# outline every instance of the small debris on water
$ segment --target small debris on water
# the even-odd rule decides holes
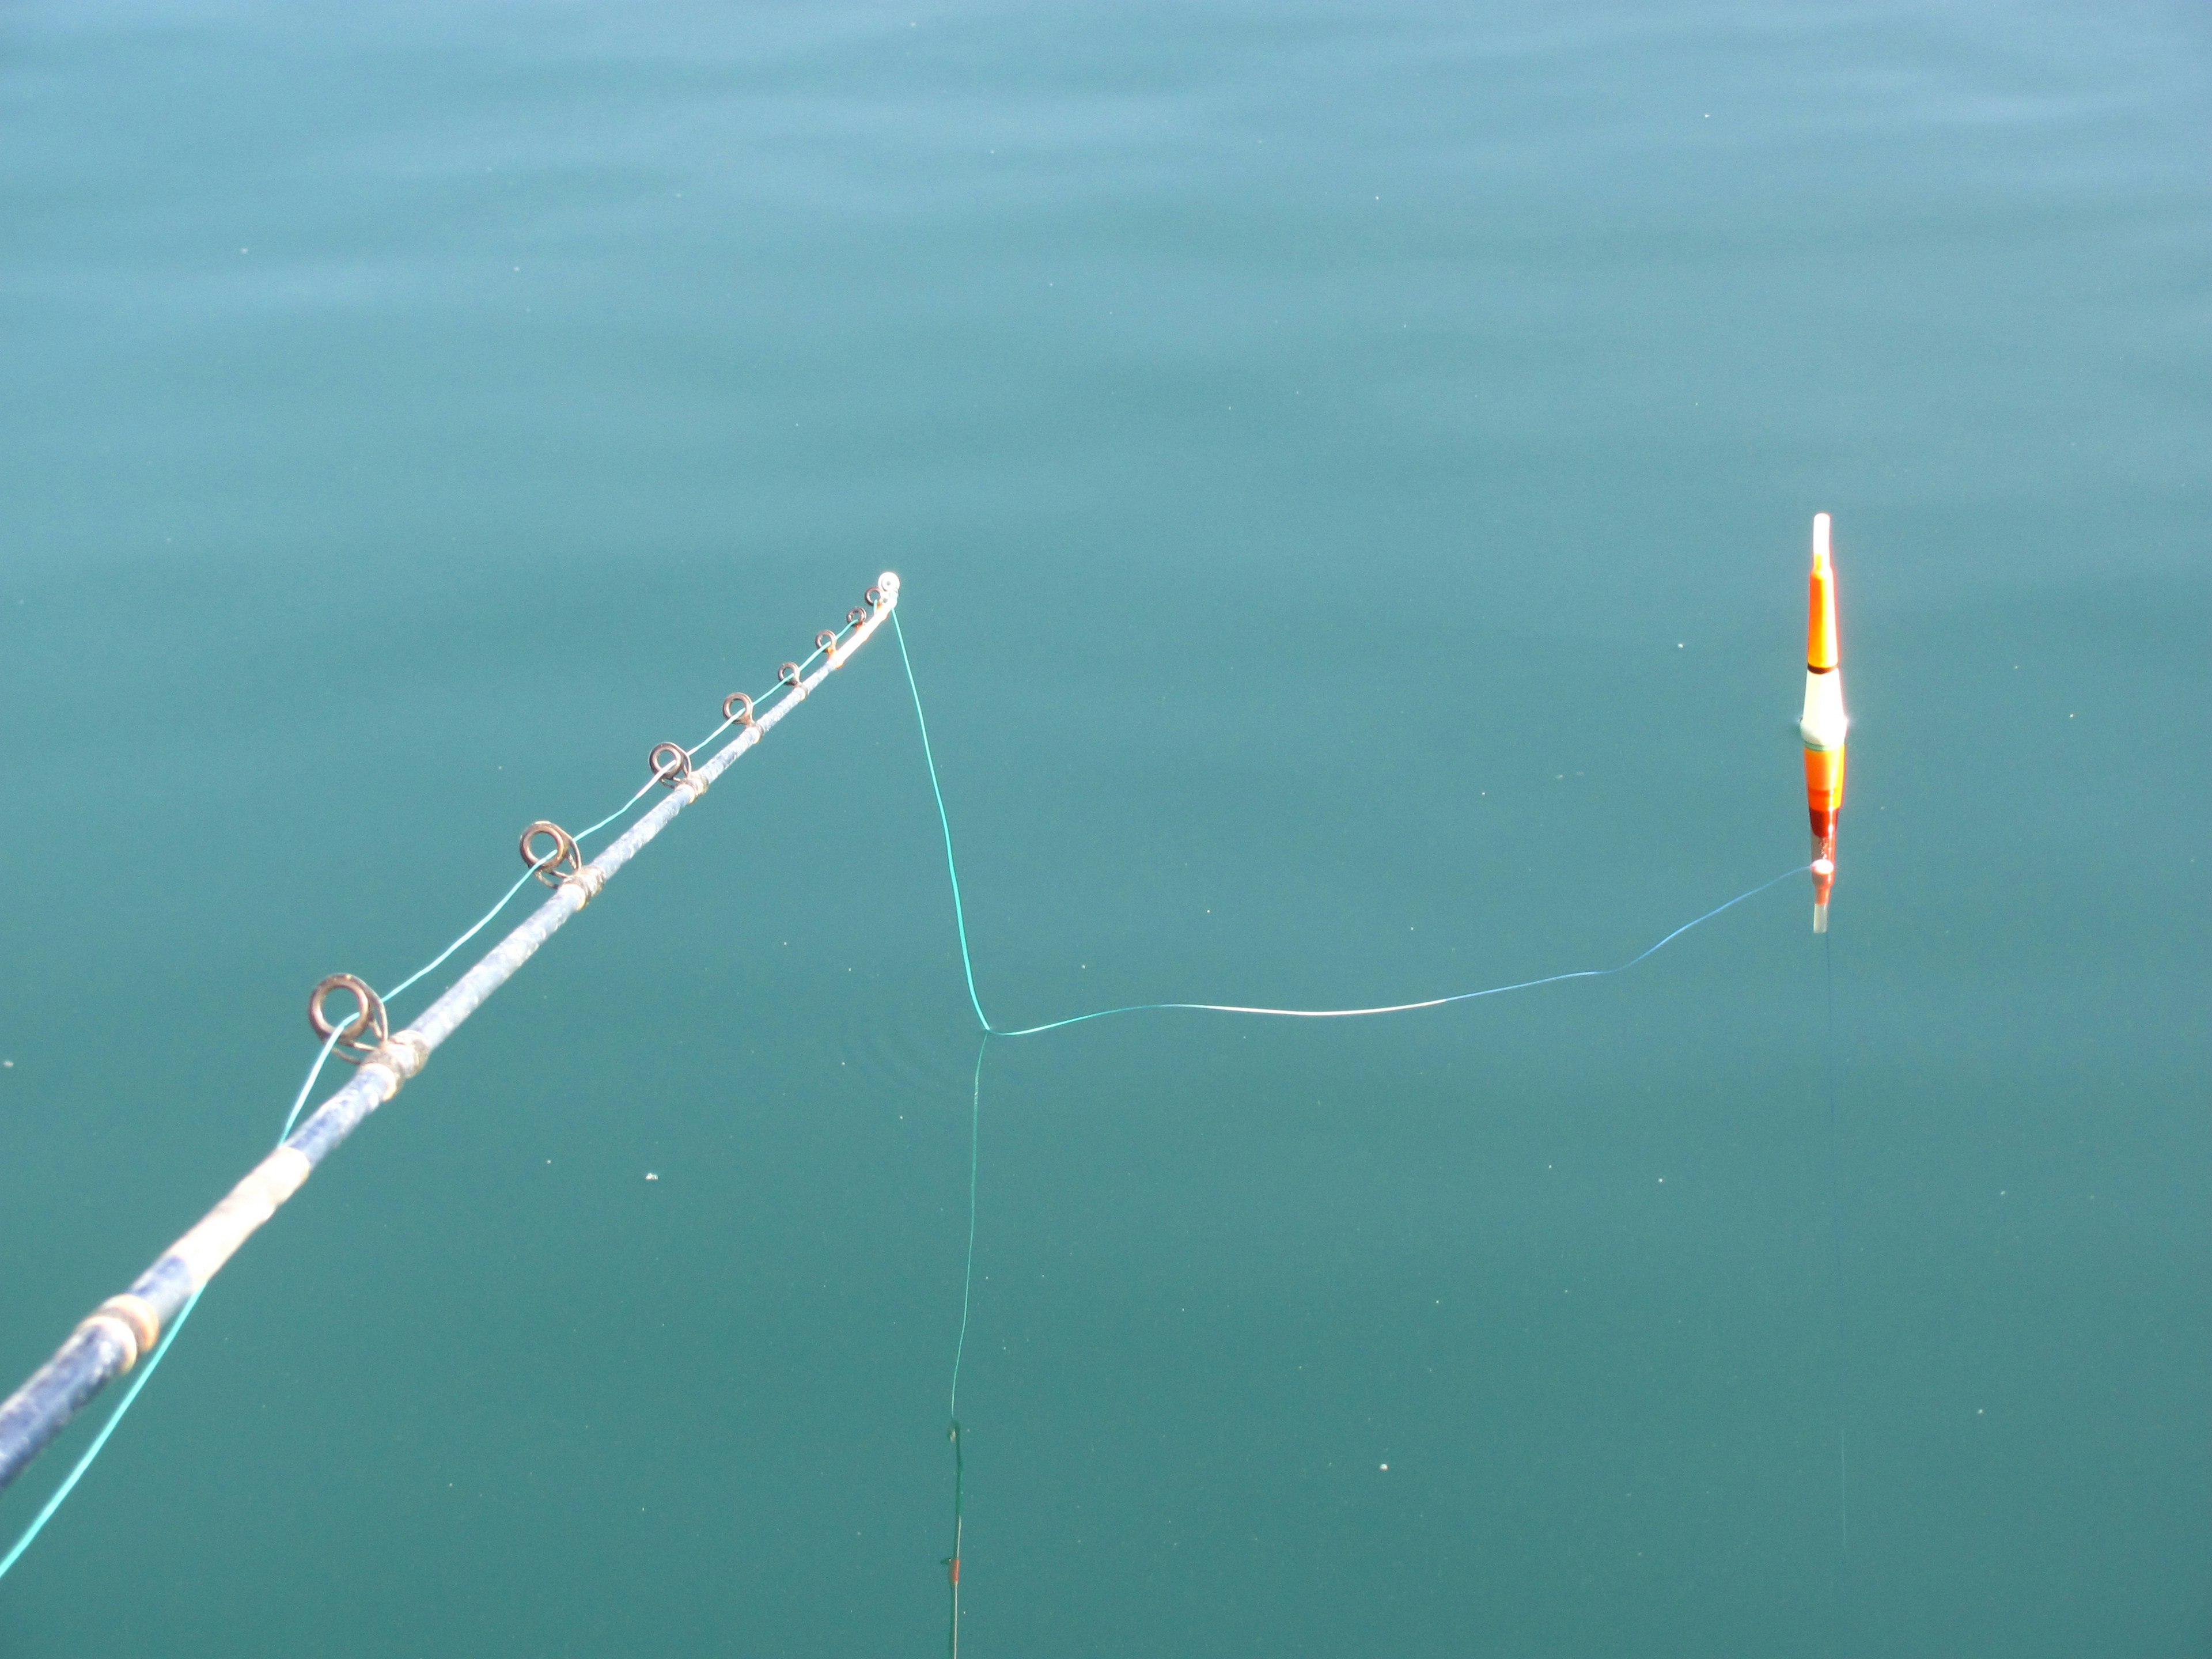
[[[659,1178],[657,1173],[652,1172],[647,1172],[643,1179],[648,1182],[656,1182]]]

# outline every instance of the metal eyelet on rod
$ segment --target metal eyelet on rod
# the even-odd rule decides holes
[[[328,1042],[335,1032],[338,1037],[332,1052],[352,1064],[358,1065],[386,1042],[389,1035],[386,1013],[380,998],[364,981],[349,974],[333,974],[319,981],[311,994],[309,1010],[310,1023],[318,1038]],[[324,1006],[331,993],[342,990],[356,997],[358,1011],[341,1022],[331,1022]]]
[[[524,862],[531,866],[539,880],[546,885],[557,887],[562,881],[575,874],[582,866],[581,854],[574,839],[557,824],[542,819],[531,824],[520,836],[520,852]],[[550,836],[556,842],[552,850],[543,854],[533,849],[532,842],[540,836]]]
[[[690,751],[674,742],[662,742],[653,746],[648,756],[648,768],[654,780],[670,789],[687,781],[692,776],[692,758]]]

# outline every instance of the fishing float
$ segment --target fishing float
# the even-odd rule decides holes
[[[1825,512],[1814,515],[1808,607],[1806,689],[1799,729],[1803,745],[1808,806],[1811,829],[1814,901],[1813,932],[1827,932],[1829,903],[1835,873],[1837,826],[1844,796],[1848,720],[1844,703],[1831,539],[1832,516]]]

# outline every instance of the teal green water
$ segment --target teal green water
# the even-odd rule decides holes
[[[1834,925],[1836,1129],[1827,1116],[1823,964],[1798,882],[1735,908],[1627,975],[1391,1019],[1310,1024],[1143,1015],[991,1048],[983,1079],[975,1297],[965,1361],[967,1655],[2186,1655],[2212,1644],[2212,1373],[2202,706],[2212,423],[2205,19],[2184,4],[934,7],[233,4],[17,4],[0,18],[0,1370],[10,1387],[260,1154],[313,1051],[301,1005],[322,974],[411,972],[512,880],[525,822],[588,822],[894,568],[960,848],[982,999],[1002,1025],[1138,1000],[1383,1003],[1613,962],[1806,856],[1796,720],[1809,516],[1835,514],[1854,738]],[[913,711],[885,640],[655,844],[234,1261],[99,1466],[0,1591],[7,1655],[941,1653],[953,1474],[944,1411],[960,1300],[974,1037]],[[89,1436],[84,1425],[0,1504],[9,1539]]]

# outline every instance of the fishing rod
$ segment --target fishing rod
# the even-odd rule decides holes
[[[737,736],[703,763],[674,742],[655,745],[647,765],[669,795],[587,862],[568,833],[548,821],[535,822],[521,836],[522,859],[555,891],[408,1026],[390,1031],[383,1001],[365,982],[349,975],[333,975],[314,988],[309,1016],[325,1045],[356,1066],[356,1073],[128,1287],[83,1319],[49,1360],[0,1405],[0,1492],[6,1489],[91,1401],[150,1353],[234,1253],[298,1191],[321,1161],[422,1069],[432,1053],[647,844],[870,639],[897,605],[899,579],[887,571],[847,617],[847,628],[817,635],[817,668],[787,661],[778,671],[779,697],[757,713],[744,693],[726,700],[721,732],[737,726]],[[341,992],[356,1000],[355,1012],[333,1020],[326,1011],[330,997]]]

